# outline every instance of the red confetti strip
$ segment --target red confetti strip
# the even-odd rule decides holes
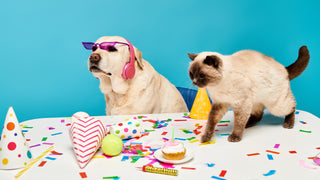
[[[204,126],[199,126],[195,129],[200,129]]]
[[[277,154],[281,154],[279,152],[268,150],[265,151],[267,152]]]
[[[39,167],[43,167],[46,163],[48,161],[43,161],[37,166]]]
[[[164,132],[160,135],[165,135],[169,132]]]
[[[289,153],[294,154],[298,152],[295,151],[289,151]]]
[[[59,153],[55,151],[51,151],[52,154],[57,155],[62,155],[64,153]]]
[[[226,170],[222,170],[219,176],[220,177],[224,177],[227,172]]]
[[[181,167],[181,169],[196,170],[196,168],[188,167]]]
[[[228,124],[219,124],[217,125],[218,127],[223,126],[228,126]]]
[[[315,148],[319,150],[320,150],[320,147]]]
[[[143,122],[147,122],[156,123],[158,121],[154,120],[143,120]]]
[[[194,131],[193,129],[194,134],[198,135],[198,134],[202,133],[199,131],[198,132],[196,128]]]
[[[260,153],[253,153],[251,154],[247,154],[247,156],[251,156],[260,155]]]
[[[26,139],[26,141],[30,141],[30,139]]]
[[[79,173],[81,177],[82,178],[87,178],[87,176],[85,172],[81,172]]]
[[[188,121],[185,119],[176,119],[178,120],[173,120],[176,121]]]

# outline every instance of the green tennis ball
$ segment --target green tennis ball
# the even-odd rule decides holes
[[[102,142],[102,146],[101,147],[104,153],[109,156],[115,156],[120,154],[122,150],[123,146],[123,144],[122,140],[119,136],[112,134],[105,136]]]

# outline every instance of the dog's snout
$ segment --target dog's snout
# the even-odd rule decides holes
[[[101,60],[101,56],[99,54],[95,53],[91,54],[89,58],[90,62],[95,63],[99,62]]]

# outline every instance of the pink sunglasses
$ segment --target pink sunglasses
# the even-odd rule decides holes
[[[117,44],[121,44],[129,46],[129,44],[121,42],[104,42],[100,43],[86,42],[82,42],[83,45],[85,49],[89,50],[93,50],[94,51],[99,47],[101,49],[108,51],[116,51],[115,45]]]

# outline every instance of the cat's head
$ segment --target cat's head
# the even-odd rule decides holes
[[[208,52],[203,52],[198,54],[194,54],[188,53],[189,57],[192,61],[189,68],[189,74],[190,78],[192,81],[193,85],[194,85],[200,88],[203,88],[209,85],[213,86],[217,84],[221,81],[222,77],[222,71],[223,63],[220,54],[216,53]]]

